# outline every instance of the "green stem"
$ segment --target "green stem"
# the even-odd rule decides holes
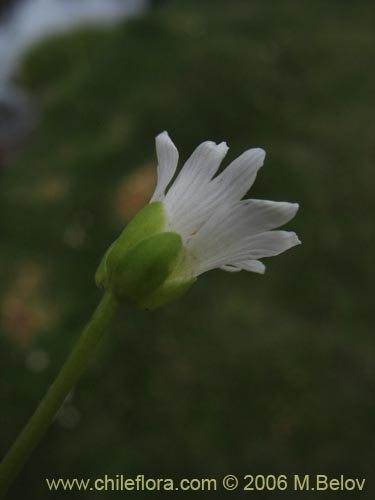
[[[76,384],[108,326],[118,304],[111,294],[106,293],[103,297],[92,317],[83,332],[54,382],[21,433],[0,464],[0,498],[3,498],[20,470],[49,427],[65,399]]]

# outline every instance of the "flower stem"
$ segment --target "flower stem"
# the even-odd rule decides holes
[[[109,293],[105,293],[101,301],[58,375],[27,424],[0,464],[0,498],[3,498],[20,470],[49,427],[65,399],[77,382],[106,330],[118,306],[117,300]]]

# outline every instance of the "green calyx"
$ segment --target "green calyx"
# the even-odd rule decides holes
[[[165,231],[167,221],[163,204],[159,202],[154,202],[144,207],[127,226],[117,240],[113,243],[104,256],[100,264],[95,277],[98,287],[112,292],[117,299],[126,300],[139,309],[145,309],[154,310],[182,296],[196,279],[192,277],[184,276],[183,269],[183,263],[185,259],[185,253],[180,234],[173,232]]]

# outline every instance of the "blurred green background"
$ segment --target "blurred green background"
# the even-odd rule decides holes
[[[228,141],[230,161],[248,147],[260,146],[268,151],[266,162],[251,192],[251,197],[301,202],[300,213],[287,227],[296,231],[304,244],[266,263],[266,274],[212,272],[201,277],[184,299],[156,313],[138,313],[123,307],[96,357],[39,448],[20,475],[9,498],[49,498],[58,494],[47,491],[44,477],[101,477],[105,474],[146,475],[153,477],[217,477],[227,474],[317,473],[367,478],[365,493],[348,493],[345,498],[373,498],[374,442],[374,296],[373,257],[375,253],[374,209],[375,4],[369,1],[177,1],[163,2],[142,16],[105,29],[82,29],[44,42],[29,53],[17,77],[33,100],[39,120],[31,140],[18,157],[0,173],[1,260],[0,275],[0,453],[6,451],[54,377],[100,297],[92,279],[101,256],[126,223],[148,199],[154,184],[155,167],[154,136],[167,129],[185,159],[202,140]],[[92,492],[68,493],[72,498],[92,498]],[[214,498],[236,497],[240,494],[217,491]],[[276,498],[276,492],[254,494],[258,498]],[[327,498],[323,493],[311,492],[308,498]],[[132,498],[157,496],[138,492]],[[102,493],[97,497],[110,499],[114,493]]]

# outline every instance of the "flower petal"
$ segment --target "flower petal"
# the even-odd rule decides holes
[[[222,161],[228,150],[226,143],[221,143],[217,146],[214,142],[208,141],[199,145],[190,157],[186,162],[167,194],[166,203],[174,210],[176,204],[179,208],[182,203],[186,203],[187,200],[191,200],[191,194],[195,195],[196,189],[209,182],[218,169]]]
[[[179,154],[177,149],[166,131],[157,136],[155,141],[156,143],[156,149],[158,161],[157,174],[157,184],[153,195],[150,202],[163,200],[165,195],[165,190],[172,179],[177,167]]]
[[[208,141],[201,144],[193,153],[187,161],[171,187],[168,191],[165,198],[165,203],[171,226],[179,231],[183,236],[191,231],[195,231],[198,220],[194,209],[199,205],[201,205],[206,196],[207,187],[212,178],[217,171],[228,150],[226,143],[221,143],[217,145],[212,142]]]
[[[244,270],[254,272],[260,274],[264,274],[266,268],[265,266],[261,261],[257,260],[246,260],[248,261],[238,262],[235,264],[220,266],[220,269],[230,272],[238,272],[242,270]]]
[[[220,266],[220,269],[225,271],[228,272],[237,272],[241,271],[241,268],[237,267],[233,265],[222,265],[224,266]]]
[[[212,247],[216,247],[219,243],[226,246],[238,241],[249,235],[253,235],[273,229],[286,223],[294,217],[299,207],[297,203],[277,202],[250,199],[234,203],[228,207],[224,205],[211,217],[207,220],[198,233],[192,237],[194,246],[204,241],[209,242]]]
[[[298,209],[298,205],[284,202],[273,202],[261,200],[243,200],[228,207],[224,206],[207,221],[198,232],[185,242],[187,250],[192,255],[192,264],[198,274],[223,265],[235,265],[252,260],[277,254],[299,243],[298,239],[295,234],[282,231],[269,231],[288,222],[295,214]]]
[[[235,241],[240,239],[244,236],[258,234],[284,225],[294,217],[299,207],[297,203],[265,201],[267,200],[257,200],[252,199],[248,200],[243,200],[229,207],[224,214],[220,211],[216,216],[216,220],[208,220],[206,226],[202,228],[207,230],[212,233],[210,226],[214,225],[219,231],[219,237],[225,232],[227,237]],[[220,224],[220,229],[216,225],[216,221]]]
[[[218,247],[215,253],[208,249],[203,247],[196,249],[191,260],[192,274],[197,276],[207,271],[220,267],[230,265],[243,268],[244,269],[249,266],[249,261],[253,261],[265,257],[269,257],[277,255],[301,243],[296,234],[292,232],[280,231],[268,231],[242,240],[232,244],[230,248],[222,248]]]
[[[247,271],[254,272],[260,274],[264,274],[266,269],[266,267],[261,261],[257,260],[250,260],[242,262],[236,264],[236,265],[242,267],[240,268]]]
[[[212,179],[209,183],[204,182],[195,189],[192,202],[181,214],[179,218],[180,226],[184,225],[184,233],[187,237],[192,233],[198,231],[204,222],[217,210],[225,203],[227,205],[240,200],[251,187],[256,177],[258,170],[263,164],[265,156],[265,151],[259,148],[255,148],[247,151],[228,165],[222,173]]]
[[[229,202],[241,200],[245,194],[249,191],[255,180],[258,171],[263,165],[266,152],[260,148],[254,148],[246,151],[227,166],[223,172],[212,181],[212,189],[211,198],[217,202],[221,202],[224,199]]]

